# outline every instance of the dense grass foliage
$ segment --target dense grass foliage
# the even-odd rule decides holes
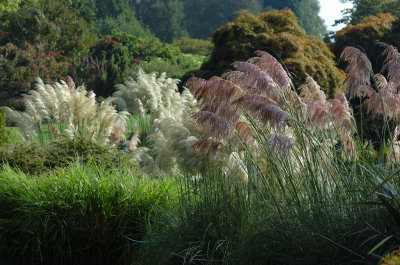
[[[167,207],[169,198],[167,191],[171,181],[154,181],[138,177],[136,171],[131,168],[122,166],[108,168],[102,165],[95,163],[84,165],[77,163],[51,173],[33,177],[7,167],[2,167],[0,175],[0,249],[2,257],[13,261],[13,264],[75,264],[131,264],[135,260],[137,249],[127,238],[142,239],[146,233],[145,224],[154,220],[154,210],[158,207]]]
[[[321,167],[321,157],[309,157],[309,169],[296,172],[288,159],[271,158],[271,168],[267,171],[251,176],[248,183],[240,183],[233,181],[230,175],[210,169],[198,180],[188,179],[180,184],[190,190],[180,195],[179,207],[162,210],[161,221],[153,224],[143,256],[144,264],[184,264],[191,261],[195,264],[205,262],[212,264],[332,264],[349,264],[353,262],[362,262],[366,254],[380,239],[374,239],[376,229],[385,229],[380,220],[380,212],[373,209],[355,204],[368,198],[369,187],[365,174],[361,173],[357,165],[343,164],[335,167],[335,174],[330,174]]]

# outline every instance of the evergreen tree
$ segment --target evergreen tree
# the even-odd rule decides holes
[[[128,33],[134,36],[146,38],[155,38],[154,34],[150,30],[147,25],[145,25],[139,21],[136,17],[135,7],[129,7],[122,11],[118,16],[114,17],[110,16],[106,16],[105,18],[100,18],[96,20],[95,24],[97,32],[100,36],[106,35],[110,35],[113,33]]]
[[[182,2],[178,0],[138,0],[136,3],[137,11],[137,15],[140,21],[149,26],[150,28],[161,41],[171,42],[176,39],[179,39],[188,35],[186,30],[184,26],[184,11]]]
[[[299,24],[305,29],[308,34],[323,37],[327,30],[324,22],[319,15],[320,7],[318,0],[301,0],[297,8],[294,8],[294,12],[299,18]]]
[[[198,38],[205,39],[209,38],[213,31],[214,31],[220,26],[232,20],[237,16],[237,12],[242,9],[245,9],[253,13],[257,13],[261,12],[262,8],[258,0],[249,0],[245,1],[239,0],[184,0],[184,11],[186,16],[185,23],[190,36],[193,38]]]
[[[341,2],[346,3],[352,3],[354,7],[344,10],[343,15],[345,16],[341,19],[336,21],[336,24],[344,23],[348,24],[350,23],[354,25],[361,23],[363,19],[369,16],[378,14],[379,13],[390,13],[395,16],[400,17],[400,0],[341,0]]]
[[[326,32],[326,27],[323,20],[319,16],[320,6],[318,0],[263,0],[263,8],[267,10],[270,7],[280,10],[284,8],[290,8],[298,16],[299,20],[299,25],[305,29],[308,34],[318,36],[322,38]]]
[[[123,11],[128,9],[130,10],[135,8],[135,5],[136,1],[134,0],[82,0],[85,1],[95,1],[96,14],[96,18],[99,19],[103,19],[107,17],[116,17],[122,13]]]
[[[374,72],[377,73],[382,69],[383,57],[381,56],[383,49],[379,43],[382,42],[386,42],[395,46],[400,47],[400,39],[399,20],[394,16],[388,13],[378,13],[377,15],[365,17],[360,23],[355,25],[351,24],[348,25],[343,29],[336,33],[335,38],[335,42],[330,46],[338,61],[342,52],[346,46],[352,46],[362,50],[367,56],[371,62]],[[342,62],[339,66],[345,70],[346,64]]]

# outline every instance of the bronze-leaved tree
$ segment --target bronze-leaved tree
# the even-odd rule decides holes
[[[297,19],[293,12],[288,9],[278,11],[266,12],[258,16],[253,15],[246,11],[241,11],[235,20],[218,29],[214,34],[212,38],[215,48],[209,61],[202,66],[199,76],[208,78],[214,75],[219,75],[232,69],[231,64],[237,60],[245,60],[253,55],[256,50],[264,50],[276,56],[284,64],[291,76],[293,82],[296,88],[305,82],[308,74],[320,84],[323,90],[330,96],[340,90],[340,85],[343,80],[344,76],[342,72],[336,68],[333,55],[328,48],[318,37],[312,36],[308,36],[304,30],[298,25]]]
[[[350,24],[336,34],[335,41],[330,48],[338,59],[343,50],[347,46],[351,46],[356,47],[364,51],[371,62],[373,71],[378,72],[382,66],[383,60],[381,54],[383,50],[378,44],[379,42],[384,41],[398,47],[400,46],[400,27],[395,24],[398,19],[389,13],[380,13],[376,15],[367,17],[358,24],[354,25]],[[399,41],[396,43],[396,35]],[[339,66],[344,68],[344,64]]]

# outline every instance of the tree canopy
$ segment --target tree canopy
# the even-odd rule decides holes
[[[259,14],[263,11],[288,7],[298,16],[300,25],[310,34],[322,37],[326,31],[323,20],[318,15],[320,8],[318,0],[250,0],[245,1],[239,0],[117,0],[34,0],[16,1],[4,0],[0,5],[0,12],[15,10],[19,5],[28,6],[39,3],[43,9],[57,3],[61,3],[73,10],[81,17],[91,24],[98,34],[110,34],[114,30],[142,36],[148,35],[148,37],[156,36],[162,41],[171,42],[186,37],[201,39],[208,39],[217,28],[234,19],[240,10],[246,9],[253,14]],[[151,29],[153,36],[149,31]]]
[[[341,0],[341,2],[346,3],[352,3],[354,7],[344,10],[343,15],[345,16],[341,19],[336,21],[336,23],[340,23],[351,24],[355,25],[361,23],[366,17],[380,13],[390,13],[395,16],[400,17],[400,0]]]
[[[210,37],[213,31],[214,31],[220,26],[232,20],[237,16],[237,12],[242,9],[246,9],[253,13],[260,13],[262,8],[258,0],[250,0],[246,1],[238,0],[227,0],[223,1],[217,0],[183,0],[184,6],[185,19],[184,21],[190,37],[206,39]]]
[[[264,10],[268,10],[271,8],[279,10],[285,8],[290,8],[296,15],[299,19],[299,25],[305,29],[308,34],[317,36],[322,37],[326,31],[326,27],[323,20],[319,17],[320,5],[318,0],[263,0],[263,6]]]
[[[178,0],[139,0],[136,5],[137,11],[137,15],[140,21],[144,23],[150,27],[150,28],[160,40],[168,42],[172,42],[173,40],[189,36],[184,26],[184,14],[183,9],[184,7],[182,2]]]
[[[2,0],[0,3],[0,16],[5,12],[14,11],[18,8],[22,0]]]
[[[395,46],[400,47],[400,33],[398,23],[398,19],[390,13],[378,13],[377,15],[364,18],[359,24],[354,25],[350,24],[335,35],[335,42],[330,46],[337,59],[338,58],[346,46],[352,46],[360,49],[366,53],[372,64],[374,71],[377,72],[381,70],[382,58],[381,54],[383,50],[378,44],[381,42],[387,42]],[[343,68],[346,66],[342,65],[340,66]]]
[[[311,75],[321,86],[330,95],[339,90],[343,79],[343,73],[335,67],[333,55],[325,44],[317,36],[310,36],[298,25],[296,16],[290,9],[285,9],[281,11],[272,11],[263,13],[257,17],[246,11],[241,11],[238,17],[217,30],[213,35],[213,42],[215,47],[209,61],[202,66],[201,70],[198,74],[204,78],[208,78],[214,75],[218,76],[231,69],[231,65],[234,61],[243,60],[253,56],[256,50],[263,50],[272,54],[286,66],[293,79],[294,85],[297,87],[305,82],[307,74]]]
[[[74,10],[65,5],[61,2],[55,2],[43,9],[40,3],[33,3],[30,5],[21,5],[18,10],[7,12],[7,21],[0,23],[0,71],[3,73],[0,78],[0,100],[7,98],[18,96],[21,92],[26,92],[30,87],[30,83],[36,77],[40,75],[44,80],[48,81],[60,78],[64,78],[68,74],[69,66],[82,57],[87,56],[90,48],[94,43],[96,36],[90,30],[89,24],[82,18],[78,16]]]

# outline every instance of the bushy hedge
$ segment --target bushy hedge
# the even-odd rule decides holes
[[[245,60],[253,56],[256,50],[263,50],[268,52],[279,58],[291,74],[294,85],[297,87],[304,83],[306,78],[306,74],[311,75],[328,95],[331,96],[340,89],[344,76],[342,72],[336,68],[333,56],[329,49],[318,37],[312,36],[308,36],[304,30],[298,25],[297,19],[293,12],[288,9],[278,11],[265,12],[258,16],[253,15],[246,11],[241,11],[236,19],[215,31],[212,40],[215,47],[209,61],[203,65],[200,72],[198,73],[201,77],[208,78],[214,75],[221,75],[222,73],[232,69],[231,65],[234,61]]]

